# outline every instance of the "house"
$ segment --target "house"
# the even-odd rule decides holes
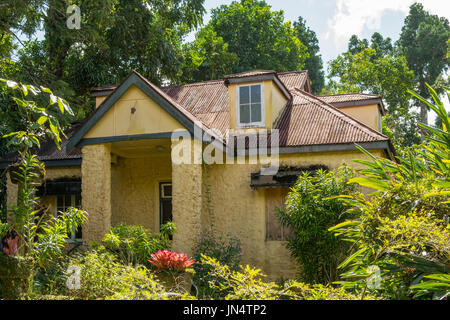
[[[166,222],[172,220],[178,229],[173,238],[173,249],[191,254],[193,244],[200,230],[213,222],[217,232],[231,234],[241,239],[244,263],[258,266],[273,278],[295,276],[296,267],[284,245],[289,232],[280,226],[275,214],[275,208],[283,205],[285,196],[301,171],[321,168],[334,169],[346,163],[358,168],[351,160],[364,157],[355,147],[356,142],[377,156],[392,158],[394,150],[388,138],[381,133],[381,118],[385,111],[380,95],[353,94],[313,96],[307,71],[283,72],[258,70],[228,76],[223,79],[176,86],[158,87],[133,70],[119,85],[93,89],[92,93],[96,98],[96,110],[86,119],[73,125],[59,150],[51,142],[43,144],[39,154],[47,169],[46,183],[38,189],[42,204],[57,212],[71,206],[80,206],[89,213],[89,222],[72,235],[73,239],[100,240],[111,227],[122,222],[141,225],[155,232]],[[7,177],[7,205],[16,203],[18,187]],[[207,154],[217,161],[205,166],[201,157]],[[14,159],[6,157],[0,161],[0,167],[6,168]]]

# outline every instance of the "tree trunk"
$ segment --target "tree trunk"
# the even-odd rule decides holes
[[[424,103],[420,101],[420,123],[427,125],[428,125],[428,106]],[[424,80],[423,78],[419,80],[419,93],[422,97],[427,98],[427,92],[425,84],[425,78]],[[424,138],[424,132],[425,131],[421,130],[421,139],[423,142]]]
[[[55,77],[54,81],[62,78],[64,74],[64,68],[65,60],[68,54],[68,51],[71,45],[71,38],[70,31],[75,32],[74,30],[68,30],[66,24],[66,10],[69,3],[67,0],[50,0],[48,4],[47,16],[44,23],[45,24],[46,44],[48,49],[50,64],[52,68],[52,72]]]

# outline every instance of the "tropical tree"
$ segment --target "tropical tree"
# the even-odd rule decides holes
[[[419,3],[414,3],[411,7],[408,15],[405,20],[397,45],[400,53],[406,57],[410,69],[414,71],[417,91],[420,95],[427,98],[430,98],[426,83],[436,86],[436,80],[448,69],[449,59],[447,55],[447,43],[450,37],[450,28],[448,20],[446,18],[431,14],[423,9],[423,5]],[[427,105],[418,101],[420,108],[420,121],[426,125],[428,122],[428,109]]]
[[[436,92],[428,86],[434,105],[412,91],[411,93],[434,111],[442,121],[442,129],[434,128],[424,124],[419,124],[426,133],[426,141],[412,151],[407,152],[405,157],[398,157],[396,161],[382,158],[378,159],[365,150],[359,149],[372,159],[355,161],[367,165],[367,169],[360,170],[361,176],[352,179],[348,182],[375,189],[375,193],[368,197],[361,194],[339,196],[341,200],[353,208],[348,212],[355,215],[354,219],[343,222],[330,229],[353,244],[353,250],[350,255],[339,267],[345,271],[342,276],[345,281],[340,282],[344,287],[360,290],[362,296],[372,290],[390,298],[400,299],[411,298],[426,298],[443,299],[448,296],[450,288],[450,232],[448,226],[449,221],[450,189],[450,119]]]
[[[340,55],[329,63],[328,85],[322,93],[343,93],[362,92],[380,95],[386,103],[388,114],[384,119],[384,132],[392,138],[394,144],[401,146],[410,146],[420,142],[420,137],[417,125],[417,114],[411,109],[410,96],[407,89],[414,86],[414,74],[408,67],[405,57],[385,53],[389,51],[385,41],[380,41],[379,37],[374,37],[370,47],[366,47],[367,41],[359,40],[355,36],[349,45],[349,51]],[[380,48],[381,52],[377,52],[375,48]],[[355,43],[361,41],[359,45]]]
[[[177,80],[182,62],[181,46],[183,37],[200,25],[204,13],[203,0],[176,0],[172,1],[146,0],[126,0],[85,1],[79,0],[64,1],[56,0],[42,0],[40,1],[15,1],[10,10],[2,6],[0,10],[5,10],[5,15],[1,15],[4,26],[1,30],[19,43],[19,52],[14,51],[17,62],[9,60],[8,64],[14,64],[2,77],[36,85],[44,85],[51,88],[56,94],[64,96],[73,105],[78,105],[74,112],[78,118],[85,117],[93,108],[93,99],[88,99],[89,91],[92,87],[118,83],[134,68],[153,82],[159,84],[166,80]],[[81,29],[68,29],[66,9],[70,5],[79,5],[81,16]],[[32,35],[42,25],[43,41],[19,41],[18,34]],[[30,18],[30,23],[24,25],[21,20]]]
[[[200,30],[196,35],[196,39],[191,43],[187,43],[184,47],[184,51],[186,54],[181,76],[182,82],[186,82],[188,83],[203,80],[212,80],[221,78],[226,75],[232,73],[233,66],[239,62],[239,59],[235,53],[229,52],[227,43],[208,25]]]
[[[294,22],[293,26],[296,32],[296,35],[303,44],[307,47],[307,51],[309,55],[305,61],[304,69],[309,71],[309,74],[311,81],[312,90],[314,94],[319,94],[322,90],[325,85],[325,74],[324,74],[322,58],[320,54],[320,49],[319,44],[316,33],[312,30],[306,25],[306,21],[300,16],[297,21]]]
[[[233,64],[231,72],[235,73],[257,69],[272,69],[278,71],[289,71],[303,69],[308,50],[297,37],[296,32],[290,22],[284,22],[283,11],[272,11],[270,6],[264,1],[250,0],[233,1],[230,5],[223,5],[212,10],[211,19],[206,27],[212,30],[228,44],[228,51],[235,54],[239,59],[238,63]]]

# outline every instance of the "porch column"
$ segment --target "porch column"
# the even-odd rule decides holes
[[[83,241],[101,240],[111,227],[111,162],[110,145],[106,144],[99,144],[97,145],[89,145],[82,148],[82,164],[81,168],[82,174],[82,207],[88,214],[88,221],[83,227]]]
[[[6,175],[7,179],[6,186],[6,195],[7,215],[7,221],[11,222],[12,220],[12,215],[11,206],[16,205],[17,205],[18,197],[18,184],[14,184],[11,180],[10,174],[9,170]]]
[[[172,161],[172,217],[177,229],[173,237],[173,242],[172,247],[175,252],[183,252],[192,256],[192,249],[198,233],[201,229],[202,193],[202,173],[201,154],[201,142],[189,140],[182,142],[172,142],[172,152],[177,144],[182,143],[188,143],[191,147],[191,159],[197,158],[189,164],[177,164]],[[193,146],[197,144],[195,149]]]

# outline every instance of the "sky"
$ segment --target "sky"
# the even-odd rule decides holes
[[[264,0],[275,10],[283,10],[285,19],[294,22],[301,16],[305,19],[307,24],[316,34],[318,38],[325,71],[328,66],[328,62],[347,50],[349,38],[354,34],[360,37],[369,39],[374,32],[378,32],[385,37],[389,37],[394,41],[398,40],[405,19],[409,11],[409,6],[415,2],[419,2],[423,4],[425,10],[450,20],[450,0],[444,0]],[[230,5],[234,0],[205,0],[205,8],[207,12],[204,18],[205,25],[209,20],[211,10],[221,5]],[[192,41],[196,37],[194,32],[188,35],[186,41]],[[447,110],[450,110],[450,104],[445,97],[443,100]],[[429,114],[431,119],[435,115]]]
[[[378,32],[385,37],[389,37],[395,41],[398,39],[405,18],[408,13],[410,5],[416,1],[410,0],[292,0],[265,0],[275,10],[284,10],[285,20],[296,21],[300,15],[305,19],[308,26],[317,34],[325,67],[329,61],[335,58],[341,53],[347,50],[348,39],[354,34],[364,38],[370,38],[374,32]],[[445,17],[450,20],[450,1],[436,0],[419,0],[427,11]],[[204,18],[204,24],[210,20],[210,10],[224,4],[229,5],[233,0],[205,0],[205,8],[207,12]],[[187,41],[192,41],[196,35],[193,33],[188,36]]]
[[[283,10],[286,21],[296,21],[300,15],[305,19],[307,24],[317,35],[324,64],[325,73],[327,70],[328,62],[347,50],[348,40],[354,33],[361,38],[370,38],[374,32],[378,32],[385,37],[390,37],[393,41],[397,41],[410,5],[415,2],[421,2],[425,9],[433,14],[445,17],[450,20],[450,0],[444,0],[264,0],[275,10]],[[205,0],[205,8],[207,12],[204,18],[204,25],[209,21],[211,9],[215,8],[221,5],[228,5],[234,0]],[[195,37],[195,32],[191,32],[184,41],[192,41]],[[446,108],[450,111],[450,106],[445,98]]]

